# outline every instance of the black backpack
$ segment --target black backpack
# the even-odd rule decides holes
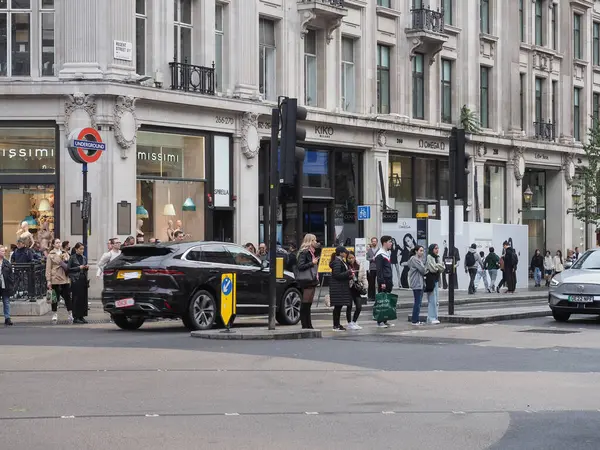
[[[468,251],[465,257],[465,263],[468,269],[469,268],[475,266],[475,257],[473,252]]]

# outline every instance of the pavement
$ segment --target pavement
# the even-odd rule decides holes
[[[546,317],[498,323],[414,327],[400,320],[394,328],[379,330],[365,320],[365,329],[358,332],[323,332],[323,339],[283,341],[217,341],[192,338],[178,321],[145,324],[139,331],[125,332],[107,323],[84,326],[24,325],[0,329],[0,376],[3,393],[0,408],[1,448],[59,450],[67,448],[121,450],[140,447],[146,450],[181,449],[320,449],[485,450],[597,450],[600,395],[596,392],[600,377],[600,322],[594,317],[575,318],[563,324]],[[315,314],[315,325],[326,330],[330,324],[330,314]]]

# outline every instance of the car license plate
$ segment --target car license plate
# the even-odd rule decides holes
[[[117,279],[127,280],[136,279],[140,279],[141,277],[141,271],[119,271],[117,275]]]
[[[569,302],[580,303],[591,303],[594,301],[594,297],[592,296],[576,295],[572,295],[568,297]]]
[[[118,308],[123,308],[132,306],[136,303],[135,302],[133,298],[124,298],[126,299],[121,299],[116,301],[114,305]]]

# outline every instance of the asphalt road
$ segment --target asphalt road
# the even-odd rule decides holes
[[[124,332],[109,324],[83,326],[23,326],[0,329],[0,448],[5,449],[170,449],[395,449],[494,450],[517,449],[599,449],[600,322],[590,317],[559,325],[550,318],[537,319],[471,326],[412,327],[400,321],[395,329],[377,330],[369,323],[363,332],[325,333],[325,339],[294,341],[216,341],[191,338],[178,322],[149,323],[136,332]],[[328,330],[330,318],[317,316],[315,325]]]

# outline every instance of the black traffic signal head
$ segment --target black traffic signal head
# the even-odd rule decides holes
[[[281,103],[282,130],[281,134],[280,159],[280,178],[283,184],[294,184],[294,172],[296,161],[304,159],[304,149],[296,146],[297,141],[304,141],[306,138],[306,129],[297,125],[299,121],[305,120],[307,116],[307,109],[297,105],[297,99],[293,98],[285,98]]]
[[[469,165],[471,156],[466,151],[466,137],[464,129],[453,128],[450,140],[450,156],[454,161],[455,190],[456,198],[466,200],[468,196],[468,177],[470,170],[470,166]]]

